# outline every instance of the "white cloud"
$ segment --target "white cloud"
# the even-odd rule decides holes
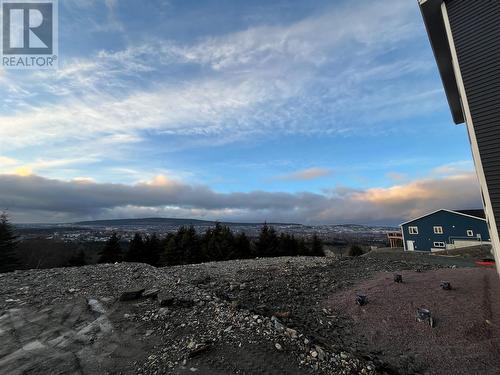
[[[307,169],[299,170],[288,174],[277,176],[276,179],[282,180],[286,180],[305,181],[312,180],[331,175],[333,171],[331,169],[318,167],[313,167]]]
[[[90,156],[79,158],[69,159],[35,159],[34,161],[26,162],[19,160],[0,156],[0,174],[12,174],[24,176],[31,175],[34,173],[41,173],[56,170],[60,170],[65,167],[84,164],[86,165],[94,163],[99,160]]]
[[[474,170],[474,166],[472,160],[465,160],[463,161],[459,161],[447,164],[437,167],[433,169],[432,174],[436,176],[443,176],[454,175],[462,173],[466,173],[470,172]]]
[[[8,157],[4,156],[0,156],[0,167],[10,166],[15,165],[19,163],[18,160]]]
[[[407,180],[409,176],[403,173],[394,172],[390,172],[385,175],[393,182],[402,182]]]
[[[242,131],[249,126],[248,117],[255,116],[248,112],[260,103],[264,104],[287,93],[279,93],[280,87],[263,92],[260,87],[261,82],[242,81],[231,84],[211,80],[176,87],[166,87],[155,92],[137,92],[125,98],[118,98],[111,96],[101,96],[89,98],[87,102],[75,100],[69,103],[49,105],[43,108],[32,107],[31,110],[0,116],[0,124],[7,124],[0,127],[0,137],[10,141],[4,146],[9,149],[55,141],[89,141],[109,136],[119,143],[126,143],[137,140],[141,131],[150,130],[175,134],[218,134],[225,130]],[[244,122],[237,120],[241,115]],[[252,131],[256,129],[246,129]]]
[[[38,71],[28,78],[7,80],[12,104],[0,116],[0,138],[9,140],[2,147],[8,150],[29,146],[76,142],[75,152],[106,139],[115,139],[115,147],[143,140],[143,132],[193,136],[190,142],[197,144],[199,135],[210,136],[218,143],[231,142],[253,135],[288,134],[331,134],[364,131],[382,131],[383,126],[377,127],[374,123],[400,118],[437,108],[436,97],[442,94],[441,90],[423,82],[408,88],[407,82],[398,82],[398,77],[429,69],[429,65],[413,57],[407,60],[384,62],[378,61],[378,55],[409,41],[420,24],[414,19],[415,7],[399,0],[384,6],[370,2],[351,3],[289,25],[261,26],[219,37],[209,37],[196,43],[186,44],[165,40],[130,46],[118,52],[101,51],[90,59],[75,58],[55,74]],[[210,67],[212,71],[180,81],[168,75],[170,68],[193,64]],[[117,4],[112,1],[106,4],[111,12]],[[30,92],[38,92],[37,99],[32,101]]]

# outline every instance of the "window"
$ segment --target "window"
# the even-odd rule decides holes
[[[443,227],[441,226],[436,226],[432,227],[434,228],[434,234],[443,234]]]
[[[418,234],[418,227],[416,226],[410,226],[409,229],[409,234]]]
[[[435,248],[445,248],[446,246],[447,245],[443,242],[434,242],[433,245]]]
[[[474,231],[472,230],[467,230],[467,236],[469,237],[473,237],[474,235]]]

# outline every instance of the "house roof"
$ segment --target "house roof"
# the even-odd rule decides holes
[[[482,209],[474,209],[472,210],[453,210],[456,212],[470,216],[472,216],[483,219],[486,219],[485,211]]]
[[[451,51],[449,45],[445,26],[441,10],[441,6],[444,0],[418,0],[426,29],[439,71],[452,115],[453,119],[456,124],[460,124],[464,122],[464,115],[462,109],[459,90],[453,67]]]
[[[423,218],[434,214],[441,211],[445,211],[447,212],[472,218],[479,220],[486,221],[485,216],[484,210],[476,209],[478,210],[464,210],[456,211],[445,209],[441,209],[434,211],[416,218],[400,224],[400,226],[402,226],[413,222]],[[479,213],[482,212],[482,214]]]

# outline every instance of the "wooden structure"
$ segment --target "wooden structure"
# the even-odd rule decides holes
[[[403,237],[402,232],[398,231],[394,231],[396,232],[388,232],[387,235],[390,245],[391,248],[402,248],[403,246]]]

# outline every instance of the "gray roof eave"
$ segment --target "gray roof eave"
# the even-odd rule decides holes
[[[456,124],[460,124],[464,122],[464,118],[458,86],[453,67],[452,58],[441,10],[441,5],[444,0],[418,0],[429,39],[438,67],[441,78],[445,91],[453,119]]]

